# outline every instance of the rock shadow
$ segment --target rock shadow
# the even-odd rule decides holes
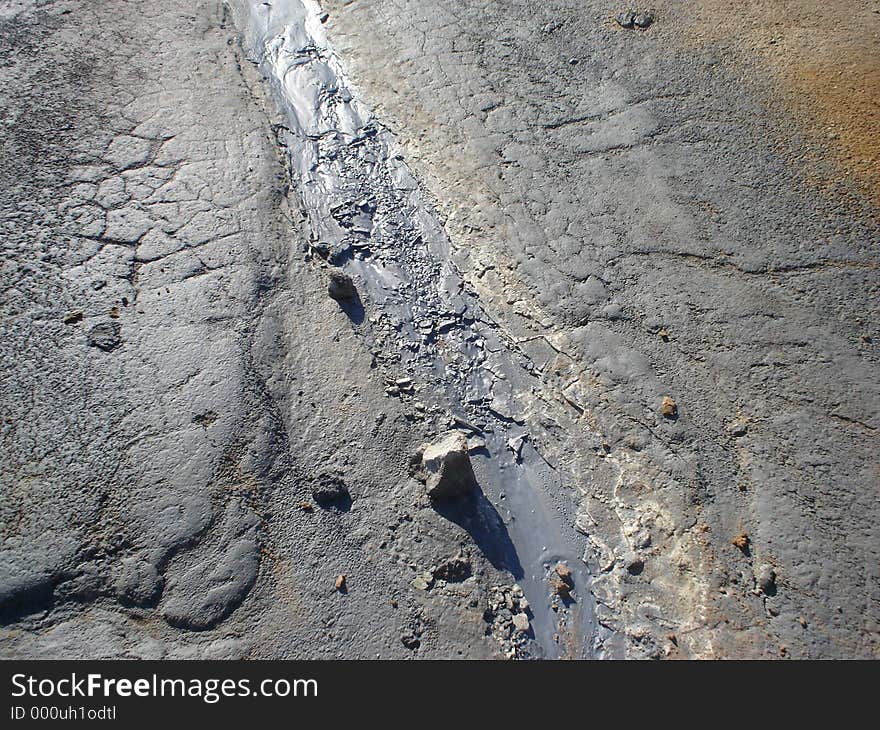
[[[365,315],[365,309],[361,299],[356,291],[352,296],[347,299],[338,302],[341,309],[346,314],[353,324],[359,325],[364,321]]]
[[[471,537],[482,553],[496,569],[510,572],[517,581],[525,575],[515,547],[504,523],[496,509],[477,486],[469,495],[435,501],[433,507],[439,514],[463,528]]]

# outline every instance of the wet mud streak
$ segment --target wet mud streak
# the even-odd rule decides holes
[[[402,385],[390,384],[392,395],[408,400],[418,391],[417,418],[424,419],[426,431],[460,428],[473,440],[472,454],[482,491],[463,501],[441,507],[443,515],[463,528],[495,567],[507,570],[521,584],[530,605],[538,656],[591,656],[595,629],[587,568],[581,560],[585,540],[573,529],[575,504],[565,481],[531,445],[522,414],[538,381],[531,363],[487,315],[454,268],[447,235],[413,177],[392,134],[375,119],[345,77],[342,66],[324,36],[317,4],[292,0],[271,3],[236,1],[229,3],[246,51],[271,85],[286,126],[278,135],[288,151],[291,178],[310,229],[311,243],[306,255],[344,269],[358,285],[359,300],[344,310],[385,371],[396,373]],[[551,610],[549,577],[559,560],[571,566],[575,589],[565,611]]]

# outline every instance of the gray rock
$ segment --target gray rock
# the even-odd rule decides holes
[[[766,595],[770,595],[775,592],[776,584],[776,574],[774,569],[770,565],[764,564],[757,567],[755,571],[755,582],[757,587]]]
[[[632,28],[634,23],[634,14],[632,10],[619,12],[615,19],[618,24],[622,27],[628,29]]]
[[[524,613],[517,613],[513,615],[512,619],[515,629],[523,633],[527,633],[530,629],[530,621],[528,616]]]
[[[338,301],[346,301],[354,299],[357,294],[355,286],[350,276],[338,270],[332,270],[330,274],[328,286],[328,293],[331,298]]]
[[[736,420],[728,425],[726,429],[727,433],[735,437],[740,437],[746,434],[748,430],[748,424],[742,420]]]
[[[627,571],[630,575],[640,575],[644,568],[644,560],[637,554],[632,554],[626,558],[625,563]]]
[[[645,29],[651,25],[654,21],[654,14],[650,11],[646,10],[636,14],[633,19],[633,22],[638,28]]]
[[[411,581],[411,585],[418,590],[427,591],[433,584],[434,577],[432,573],[426,571],[418,575]]]
[[[347,486],[344,481],[340,476],[332,474],[326,474],[318,477],[318,482],[313,488],[311,493],[314,500],[318,505],[324,509],[328,509],[347,510],[351,502],[350,494]]]
[[[96,325],[89,330],[87,337],[90,346],[96,347],[104,351],[110,351],[116,348],[121,342],[121,328],[118,322],[103,322]]]
[[[441,499],[459,496],[469,493],[476,487],[476,480],[468,453],[467,438],[459,431],[448,431],[422,446],[421,453],[421,467],[428,494],[431,499]]]

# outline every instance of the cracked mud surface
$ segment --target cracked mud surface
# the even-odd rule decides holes
[[[879,652],[877,227],[870,99],[855,94],[871,69],[822,96],[803,62],[805,38],[831,25],[830,11],[763,16],[763,3],[750,3],[739,19],[708,1],[691,15],[661,4],[648,30],[619,28],[610,4],[370,1],[314,2],[0,1],[2,300],[0,551],[0,655],[8,657],[874,657]],[[409,460],[427,438],[452,427],[467,435],[479,489],[465,500],[437,507],[413,474]],[[880,13],[857,1],[858,33],[838,40],[843,65],[875,42]],[[358,298],[341,305],[326,295],[330,272],[350,273]],[[855,99],[848,121],[837,98]]]

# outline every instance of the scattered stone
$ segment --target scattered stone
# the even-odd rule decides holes
[[[801,628],[806,628],[808,624],[807,623],[806,619],[803,617],[798,617],[798,623],[803,627]]]
[[[551,576],[550,585],[554,593],[564,599],[569,598],[574,585],[573,574],[570,568],[564,563],[560,562],[554,567],[555,576]]]
[[[310,248],[322,258],[328,259],[331,253],[332,249],[329,243],[323,241],[319,241],[310,245]]]
[[[401,636],[401,641],[404,646],[409,649],[414,650],[418,649],[420,645],[420,638],[413,633],[408,633]]]
[[[747,533],[741,533],[734,537],[732,541],[732,545],[743,551],[747,550],[750,543],[750,539]]]
[[[642,29],[648,28],[654,21],[654,14],[647,9],[636,14],[633,19],[633,23],[638,27]]]
[[[660,337],[664,342],[668,342],[670,337],[669,332],[664,328],[659,330],[658,334]]]
[[[323,12],[319,17],[319,21],[323,24],[327,22],[329,20],[330,14],[327,12]]]
[[[559,562],[555,567],[555,571],[558,576],[569,584],[573,582],[571,569],[565,563]]]
[[[89,345],[96,347],[106,352],[115,349],[121,342],[121,328],[118,322],[104,322],[96,325],[89,331],[87,336]]]
[[[623,11],[618,13],[615,19],[616,21],[622,28],[629,29],[633,28],[635,14],[631,11]]]
[[[421,447],[421,476],[426,484],[428,495],[431,499],[443,499],[467,494],[476,487],[476,480],[468,453],[467,440],[463,434],[457,431],[447,431]]]
[[[743,436],[747,433],[748,427],[747,423],[742,420],[737,420],[728,425],[727,429],[727,433],[735,437],[739,437]]]
[[[311,502],[302,501],[297,503],[298,508],[305,512],[314,512],[314,506]]]
[[[507,441],[507,447],[512,451],[517,462],[521,461],[522,448],[526,440],[527,436],[526,434],[521,434],[512,438]]]
[[[317,483],[313,488],[311,493],[314,500],[321,508],[326,509],[337,508],[335,509],[346,510],[350,504],[350,496],[348,488],[340,476],[332,474],[319,475]]]
[[[83,320],[83,312],[79,311],[72,311],[74,312],[69,312],[64,316],[63,321],[64,324],[74,324],[79,322]]]
[[[758,588],[766,595],[770,595],[774,591],[776,583],[776,576],[775,572],[771,566],[765,564],[758,567],[755,572],[755,581]]]
[[[111,308],[109,312],[109,316],[114,319],[118,319],[120,316],[120,311],[118,307],[115,306]]]
[[[457,416],[453,416],[452,421],[453,423],[477,434],[483,434],[483,429],[478,426],[473,424],[462,418]]]
[[[343,593],[347,592],[346,576],[341,574],[337,576],[337,577],[334,583],[335,589],[339,592]]]
[[[644,560],[637,554],[634,553],[626,557],[625,563],[627,572],[631,575],[637,575],[641,574],[644,568]]]
[[[530,608],[530,604],[526,598],[520,598],[519,605],[522,612],[527,613]]]
[[[661,403],[661,415],[666,418],[674,419],[677,415],[677,403],[669,396],[663,396]]]
[[[351,277],[341,271],[333,270],[330,274],[328,288],[328,293],[331,298],[337,301],[345,301],[354,299],[357,295],[355,286]]]
[[[678,639],[676,634],[674,633],[669,633],[666,638],[670,641],[673,645],[678,646]]]
[[[418,590],[427,591],[433,585],[434,577],[432,573],[428,572],[425,572],[418,575],[411,581],[411,585]]]
[[[524,658],[529,657],[530,623],[520,588],[515,584],[511,586],[494,586],[489,589],[487,597],[487,605],[482,618],[489,626],[488,632],[501,644],[504,655],[510,658]]]
[[[562,598],[566,598],[570,597],[572,586],[558,578],[552,578],[550,581],[550,585],[554,593]]]

